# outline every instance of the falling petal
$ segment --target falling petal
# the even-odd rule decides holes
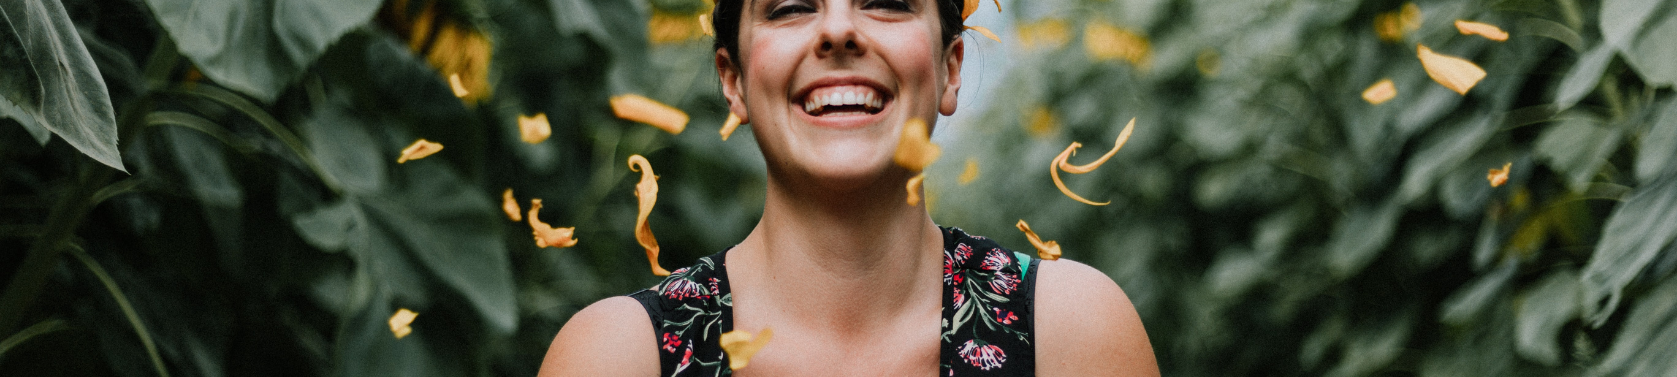
[[[422,159],[433,154],[438,152],[443,149],[443,145],[423,139],[419,139],[403,150],[397,161],[399,164],[414,160]]]
[[[710,20],[710,15],[707,13],[698,15],[698,21],[703,33],[708,36],[714,36],[715,34],[712,24]]]
[[[1362,93],[1362,98],[1369,103],[1375,105],[1379,105],[1393,99],[1397,93],[1393,81],[1388,77],[1377,82],[1366,89]]]
[[[772,329],[765,327],[760,334],[754,337],[751,333],[741,330],[735,330],[720,335],[719,342],[730,360],[730,370],[738,370],[746,367],[750,359],[757,353],[772,339],[773,333]]]
[[[985,36],[997,42],[1001,42],[998,36],[992,32],[988,29],[981,26],[965,26],[966,29],[976,31]]]
[[[1067,24],[1063,19],[1055,18],[1046,18],[1041,20],[1021,25],[1016,30],[1016,35],[1025,49],[1033,49],[1041,47],[1060,47],[1069,41],[1070,37]]]
[[[922,190],[923,182],[926,174],[922,173],[916,175],[908,180],[906,185],[907,195],[907,202],[910,206],[914,206],[918,205],[921,199],[920,195]]]
[[[893,160],[899,165],[912,171],[920,171],[935,161],[941,152],[940,148],[929,140],[930,133],[925,122],[915,117],[905,123]]]
[[[1457,57],[1435,53],[1424,45],[1417,45],[1418,56],[1427,74],[1438,83],[1458,93],[1463,95],[1486,76],[1486,71],[1470,61]]]
[[[970,15],[974,13],[979,3],[979,0],[965,0],[963,9],[962,14],[962,21],[966,20]]]
[[[649,124],[672,134],[678,134],[682,132],[689,120],[688,115],[680,110],[640,95],[629,94],[610,97],[610,104],[616,116],[623,119]]]
[[[659,255],[660,249],[647,221],[649,215],[656,202],[658,191],[657,178],[648,160],[638,154],[628,157],[628,164],[631,171],[641,172],[641,180],[637,183],[635,193],[639,202],[639,209],[636,221],[635,234],[637,240],[645,250],[654,274],[658,276],[667,276],[671,273],[660,266],[657,259]]]
[[[1123,60],[1139,67],[1144,67],[1148,64],[1151,54],[1150,42],[1144,37],[1133,31],[1098,21],[1091,21],[1085,26],[1084,43],[1086,53],[1097,60]]]
[[[1511,166],[1511,161],[1499,169],[1489,169],[1487,179],[1492,187],[1498,187],[1506,183],[1509,177]]]
[[[970,157],[966,160],[964,169],[961,175],[959,176],[958,181],[960,185],[965,185],[970,183],[979,177],[980,172],[978,164],[975,158]]]
[[[1079,166],[1071,165],[1063,158],[1058,165],[1058,168],[1072,174],[1083,174],[1091,172],[1103,164],[1118,152],[1128,140],[1135,124],[1135,118],[1132,118],[1127,125],[1121,132],[1116,141],[1114,147],[1100,158],[1091,163]],[[1074,150],[1071,154],[1075,154]]]
[[[1419,7],[1413,3],[1406,3],[1399,10],[1377,14],[1373,23],[1377,35],[1381,40],[1389,42],[1397,42],[1402,40],[1404,36],[1420,28],[1422,19]]]
[[[1015,226],[1025,234],[1028,240],[1037,250],[1039,258],[1046,260],[1058,260],[1062,254],[1060,247],[1057,242],[1052,240],[1044,242],[1040,238],[1028,225],[1022,218]]]
[[[530,116],[519,116],[517,119],[520,131],[522,141],[531,144],[536,144],[546,140],[551,136],[551,126],[545,113],[537,113],[536,115]]]
[[[1074,141],[1067,149],[1057,156],[1051,163],[1050,167],[1051,177],[1057,188],[1065,195],[1077,201],[1087,204],[1101,206],[1109,204],[1111,202],[1093,202],[1078,195],[1071,191],[1063,182],[1059,175],[1060,167],[1066,165],[1066,160],[1082,145]]]
[[[388,324],[396,339],[400,339],[408,335],[412,332],[410,325],[417,317],[417,313],[405,308],[401,308],[388,319]]]
[[[522,210],[514,197],[512,188],[508,188],[503,193],[503,210],[507,216],[512,221],[523,221]]]
[[[532,228],[536,246],[540,248],[554,247],[563,248],[576,245],[578,240],[574,238],[574,227],[562,228],[554,228],[539,219],[538,213],[542,206],[542,199],[532,199],[528,216],[528,222]]]
[[[736,115],[730,112],[728,117],[724,124],[719,131],[722,140],[726,141],[730,136],[741,124],[741,119]]]
[[[1455,25],[1461,34],[1466,35],[1478,35],[1490,40],[1501,42],[1507,40],[1509,35],[1504,31],[1498,27],[1490,24],[1460,20],[1456,20]]]
[[[463,84],[459,74],[450,74],[448,78],[453,94],[457,97],[463,98],[469,95],[470,93]]]

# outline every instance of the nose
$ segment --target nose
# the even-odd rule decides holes
[[[850,7],[849,1],[843,0],[829,1],[830,6],[825,7],[827,11],[822,16],[820,23],[820,37],[819,52],[823,55],[858,55],[862,53],[863,49],[853,17],[857,15]]]

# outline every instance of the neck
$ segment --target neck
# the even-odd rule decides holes
[[[731,285],[735,287],[735,298],[736,316],[748,309],[769,309],[780,320],[798,320],[800,326],[823,327],[840,333],[878,328],[879,322],[910,317],[907,312],[937,310],[941,302],[942,234],[922,206],[907,206],[903,179],[882,179],[883,183],[845,192],[832,192],[819,189],[795,190],[770,178],[762,220],[729,259]]]

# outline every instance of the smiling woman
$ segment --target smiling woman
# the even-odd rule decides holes
[[[1102,273],[1070,260],[1047,261],[1003,248],[994,241],[933,223],[924,206],[906,204],[905,185],[920,172],[893,162],[906,123],[955,113],[964,45],[959,36],[965,4],[950,0],[723,0],[715,7],[716,67],[731,113],[752,126],[768,170],[764,212],[758,225],[738,245],[677,270],[655,288],[603,300],[576,314],[555,338],[542,366],[542,376],[831,375],[1019,375],[1082,376],[1158,375],[1156,362],[1137,313],[1121,289]]]

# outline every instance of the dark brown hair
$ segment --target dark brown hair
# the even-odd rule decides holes
[[[739,30],[744,0],[718,0],[711,17],[712,29],[715,33],[714,49],[726,49],[736,67],[739,63]],[[946,47],[956,39],[964,29],[962,14],[964,6],[963,0],[933,0],[937,5],[938,17],[941,24],[941,32],[943,43]]]

